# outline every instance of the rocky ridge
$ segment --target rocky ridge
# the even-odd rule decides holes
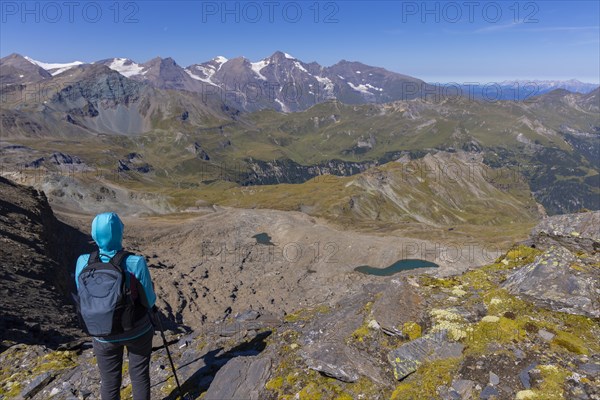
[[[333,301],[300,308],[284,316],[270,314],[267,310],[239,312],[222,321],[184,332],[171,325],[168,335],[184,390],[189,398],[307,399],[318,398],[420,399],[425,398],[456,399],[600,399],[600,349],[596,339],[600,333],[598,317],[584,304],[564,305],[572,287],[557,285],[543,295],[529,287],[531,279],[544,287],[546,279],[576,282],[598,282],[600,254],[595,250],[598,243],[595,230],[581,228],[592,225],[599,213],[588,212],[545,220],[533,231],[529,242],[516,246],[489,265],[446,278],[427,275],[402,275],[371,282]],[[98,377],[91,350],[85,342],[78,342],[58,352],[42,346],[14,345],[0,355],[0,397],[46,399],[98,398]],[[152,363],[152,398],[174,399],[177,395],[164,350],[157,343]],[[592,285],[578,291],[593,305],[598,303],[598,290]],[[560,245],[561,232],[569,232],[569,248]],[[131,388],[126,377],[122,391],[123,398],[129,398]],[[592,243],[590,252],[573,252],[570,248],[586,248],[586,243]],[[518,279],[522,274],[530,274],[529,279]],[[541,264],[548,267],[539,272]]]

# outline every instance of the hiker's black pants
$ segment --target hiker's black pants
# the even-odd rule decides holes
[[[149,367],[152,349],[152,339],[154,330],[150,329],[147,333],[137,338],[126,341],[114,343],[104,343],[93,339],[93,347],[100,373],[101,379],[101,400],[119,400],[122,375],[123,353],[124,346],[128,349],[129,371],[132,384],[132,392],[134,400],[150,400],[150,380]]]

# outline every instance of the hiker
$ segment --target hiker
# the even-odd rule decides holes
[[[154,306],[156,299],[151,278],[144,257],[123,251],[122,240],[124,225],[117,214],[111,212],[97,215],[92,222],[91,234],[98,247],[97,251],[79,256],[76,266],[75,279],[78,292],[76,299],[79,313],[87,332],[93,336],[93,347],[101,377],[101,400],[119,400],[122,375],[123,351],[124,347],[128,349],[129,369],[134,400],[150,400],[150,379],[149,368],[154,330],[149,310],[157,310]]]

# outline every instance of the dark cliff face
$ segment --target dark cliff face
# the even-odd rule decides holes
[[[245,186],[252,185],[266,185],[282,183],[302,183],[321,175],[352,176],[363,172],[372,167],[386,163],[404,156],[414,159],[423,157],[426,153],[421,151],[399,151],[395,152],[389,152],[377,160],[357,161],[347,161],[334,159],[311,165],[303,165],[289,159],[282,159],[270,161],[257,160],[251,159],[247,160],[247,170],[236,176],[236,181]]]
[[[33,188],[15,184],[8,180],[0,177],[0,276],[0,340],[29,343],[43,343],[54,345],[73,339],[78,333],[74,309],[69,299],[72,288],[72,280],[71,276],[78,253],[86,250],[87,238],[81,233],[56,219],[43,192],[39,192]]]
[[[248,166],[249,171],[245,176],[240,177],[242,185],[265,185],[283,183],[303,183],[315,177],[327,174],[341,176],[348,176],[357,174],[363,172],[369,168],[377,165],[377,162],[368,161],[362,162],[350,162],[339,160],[332,160],[316,165],[302,165],[288,159],[283,160],[265,161],[257,160],[249,161]]]

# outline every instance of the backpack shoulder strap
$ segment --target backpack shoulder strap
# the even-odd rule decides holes
[[[100,262],[99,253],[99,252],[100,251],[96,250],[91,253],[90,254],[88,260],[88,265],[91,264],[95,263]]]
[[[133,254],[124,250],[120,250],[111,258],[109,262],[114,266],[122,270],[122,271],[126,271],[125,270],[121,265],[124,259],[128,256]]]

